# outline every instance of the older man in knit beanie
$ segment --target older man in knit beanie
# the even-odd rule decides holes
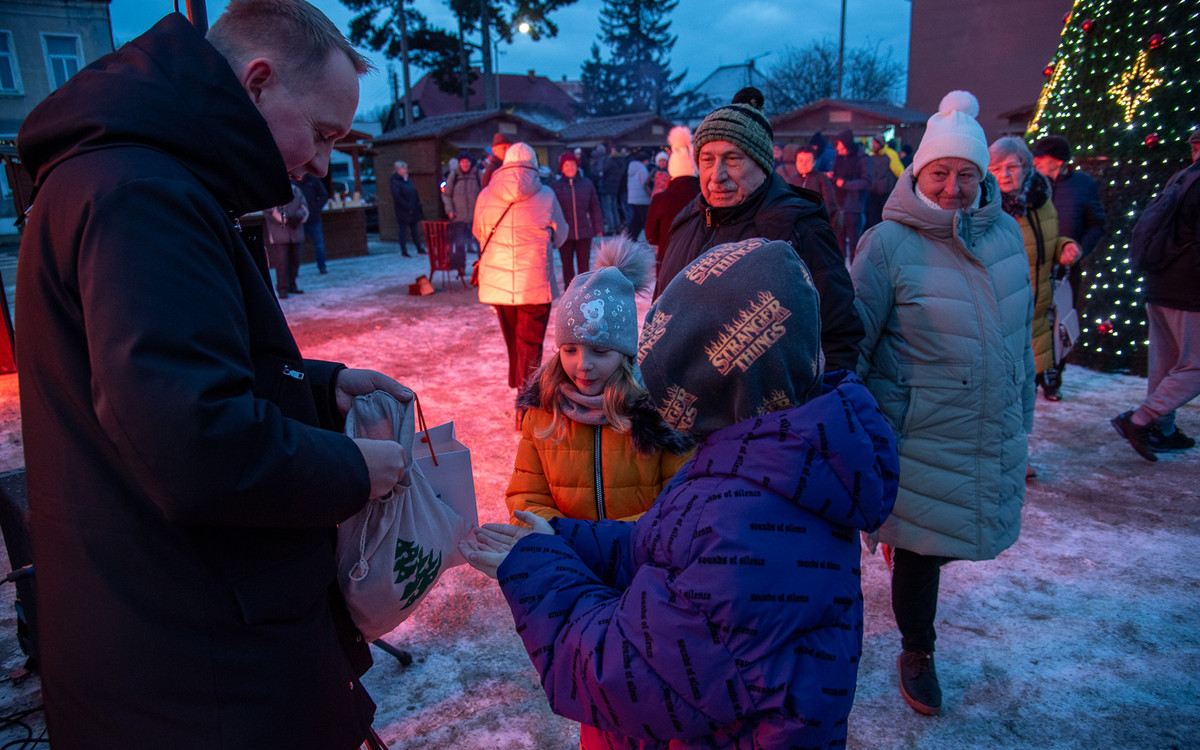
[[[750,86],[736,94],[732,103],[714,109],[697,128],[693,139],[699,173],[700,192],[674,219],[662,258],[655,293],[656,298],[683,268],[714,246],[756,237],[787,242],[810,271],[820,297],[821,343],[829,369],[853,369],[857,361],[856,344],[863,331],[853,305],[853,290],[843,256],[837,251],[835,237],[819,195],[790,185],[774,171],[773,130],[762,110],[764,96],[756,89]]]

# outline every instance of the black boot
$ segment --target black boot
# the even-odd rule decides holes
[[[1061,392],[1060,392],[1062,381],[1060,371],[1055,368],[1049,368],[1042,373],[1043,396],[1045,400],[1054,402],[1061,401]]]
[[[932,654],[918,651],[903,651],[898,658],[897,664],[900,690],[904,699],[913,709],[922,714],[932,716],[940,714],[942,702],[942,694],[936,673]]]

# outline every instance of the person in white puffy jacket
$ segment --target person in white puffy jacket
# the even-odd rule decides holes
[[[550,313],[553,294],[550,246],[559,247],[566,241],[568,227],[560,206],[551,189],[541,184],[536,154],[527,143],[515,143],[508,149],[502,166],[497,169],[477,199],[472,232],[482,247],[478,270],[478,293],[480,303],[493,305],[498,315],[509,358],[508,386],[518,389],[541,364],[543,341]]]

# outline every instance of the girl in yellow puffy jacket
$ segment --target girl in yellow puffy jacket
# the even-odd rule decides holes
[[[505,496],[512,523],[518,523],[514,511],[527,510],[546,518],[636,520],[651,506],[663,487],[692,454],[693,440],[674,431],[662,420],[641,383],[634,358],[637,350],[637,315],[635,294],[646,289],[652,277],[653,257],[645,246],[636,245],[623,236],[600,240],[595,270],[576,275],[563,297],[554,322],[558,351],[527,383],[516,404],[524,413],[513,475]]]

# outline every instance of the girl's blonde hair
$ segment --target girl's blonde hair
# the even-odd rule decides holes
[[[621,352],[621,363],[604,385],[603,398],[603,410],[609,425],[618,432],[627,432],[631,425],[630,413],[632,405],[648,395],[636,377],[633,358]],[[559,442],[566,436],[566,423],[569,419],[562,412],[560,401],[559,385],[572,382],[562,366],[560,353],[556,351],[549,362],[542,368],[538,376],[539,394],[539,407],[552,415],[552,419],[546,428],[534,432],[537,438]]]

